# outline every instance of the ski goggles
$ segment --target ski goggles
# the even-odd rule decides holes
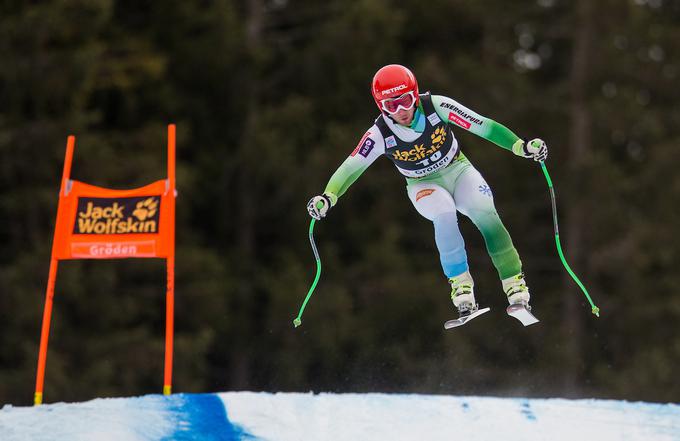
[[[384,99],[380,101],[381,107],[383,110],[390,114],[394,114],[398,112],[400,108],[404,110],[410,110],[414,106],[416,101],[415,96],[413,91],[410,91],[403,94],[398,97]]]

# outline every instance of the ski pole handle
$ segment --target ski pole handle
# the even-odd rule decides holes
[[[586,288],[570,267],[565,258],[563,253],[559,236],[559,232],[557,214],[556,199],[552,181],[547,169],[543,161],[539,162],[548,185],[551,199],[555,240],[558,253],[564,267],[572,278],[580,288],[591,305],[591,311],[595,316],[599,317],[599,309],[593,302]]]

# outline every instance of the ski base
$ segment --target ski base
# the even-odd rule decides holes
[[[479,309],[468,315],[462,316],[457,319],[449,320],[444,323],[444,328],[448,330],[452,328],[461,326],[465,324],[469,321],[491,310],[488,306],[487,308]]]
[[[539,322],[539,320],[530,312],[531,310],[530,306],[523,304],[516,304],[507,306],[506,311],[508,315],[515,318],[521,322],[525,327]]]

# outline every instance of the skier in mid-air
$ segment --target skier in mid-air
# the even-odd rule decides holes
[[[458,226],[457,211],[470,218],[480,231],[485,241],[487,250],[500,277],[503,289],[510,305],[522,305],[529,309],[530,293],[523,276],[520,258],[495,208],[490,187],[462,152],[452,130],[452,125],[460,127],[522,157],[544,162],[547,156],[547,147],[543,140],[536,138],[529,141],[520,138],[504,126],[471,110],[450,98],[440,95],[420,94],[416,78],[408,68],[394,64],[382,67],[375,73],[372,83],[372,95],[381,113],[370,128],[365,133],[354,150],[331,177],[323,193],[308,202],[308,211],[313,218],[320,220],[367,168],[381,155],[386,155],[406,178],[406,192],[417,211],[434,224],[434,233],[442,267],[451,287],[451,298],[462,319],[479,310],[474,295],[474,282],[469,270],[463,237]]]

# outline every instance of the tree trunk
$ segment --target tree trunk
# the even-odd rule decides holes
[[[565,252],[569,261],[578,273],[578,268],[583,268],[586,250],[584,250],[586,209],[581,197],[586,191],[587,168],[591,146],[591,117],[588,102],[588,85],[590,69],[589,63],[592,59],[593,51],[594,5],[592,0],[577,0],[572,34],[573,44],[569,82],[570,92],[570,106],[569,115],[570,123],[568,156],[566,161],[571,183],[566,211]],[[583,297],[571,277],[565,272],[563,281],[564,309],[563,323],[564,359],[563,382],[564,396],[578,396],[579,380],[582,372],[584,325]]]
[[[238,289],[237,290],[239,313],[245,316],[240,322],[248,331],[234,333],[242,340],[233,344],[234,351],[230,382],[233,389],[242,390],[251,388],[251,378],[252,346],[246,337],[255,335],[255,330],[249,329],[253,310],[257,306],[254,301],[256,295],[253,281],[256,274],[257,262],[257,240],[255,228],[255,221],[257,217],[257,207],[255,203],[257,196],[256,182],[252,182],[247,171],[238,179],[238,197],[235,215],[238,216],[237,227],[237,243],[241,269]],[[247,5],[246,30],[246,39],[251,73],[247,84],[243,85],[241,98],[244,104],[245,121],[239,147],[239,155],[244,164],[254,165],[253,148],[250,141],[256,127],[258,104],[260,100],[260,67],[258,61],[258,53],[261,49],[261,38],[264,8],[261,0],[249,0]],[[244,170],[253,169],[248,165]]]

